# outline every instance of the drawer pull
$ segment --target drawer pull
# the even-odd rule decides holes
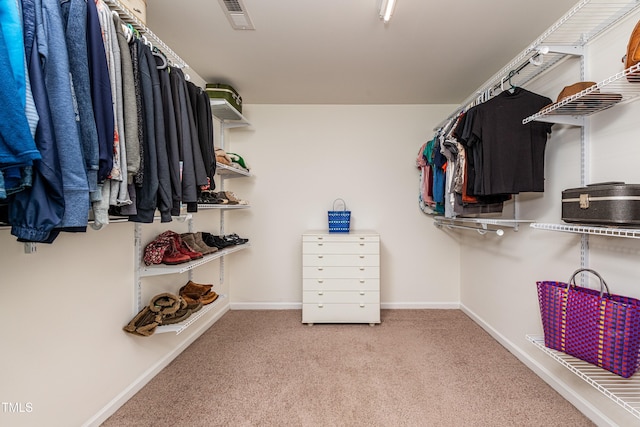
[[[365,294],[365,292],[361,291],[359,294],[362,296],[366,295]]]
[[[361,303],[360,306],[360,308],[365,308],[365,304]]]
[[[318,308],[323,308],[323,304],[318,304]]]
[[[318,246],[323,246],[323,243],[318,243]]]
[[[323,267],[318,267],[318,271],[322,271],[323,269]]]
[[[359,258],[363,259],[366,257],[364,255],[360,255]]]
[[[365,246],[365,244],[364,243],[360,243],[360,246]]]
[[[322,296],[323,294],[322,290],[321,292],[320,290],[318,293],[319,296]]]
[[[322,240],[324,238],[322,236],[318,236],[317,238],[318,240]]]
[[[317,281],[318,283],[322,283],[325,282],[321,279],[318,279]]]
[[[363,271],[366,269],[363,267],[359,267],[360,270]]]
[[[323,255],[318,255],[318,258],[321,259],[323,258]]]
[[[358,280],[361,282],[359,283],[365,283],[365,280],[363,279]]]

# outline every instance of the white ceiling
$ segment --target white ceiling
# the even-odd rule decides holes
[[[458,104],[529,45],[573,6],[577,0],[398,0],[393,17],[386,26],[379,18],[379,0],[242,0],[255,27],[253,31],[233,31],[217,0],[147,0],[147,26],[173,49],[205,81],[231,84],[238,90],[246,104]]]

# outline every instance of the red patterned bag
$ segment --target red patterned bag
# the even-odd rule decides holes
[[[632,376],[639,369],[640,333],[640,300],[610,293],[607,285],[598,273],[590,269],[578,269],[571,277],[568,283],[549,281],[537,281],[537,288],[544,333],[545,346],[566,353],[612,372],[625,378]],[[602,288],[598,290],[575,286],[575,276],[584,271],[597,275]]]

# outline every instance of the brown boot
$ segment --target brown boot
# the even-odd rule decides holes
[[[179,291],[180,295],[185,294],[194,294],[200,296],[204,295],[204,294],[212,289],[213,285],[211,284],[199,284],[194,282],[190,280],[182,287],[181,287]]]
[[[143,336],[149,336],[154,333],[161,320],[161,315],[150,310],[149,306],[145,306],[123,329],[124,331]]]
[[[207,251],[207,253],[213,253],[219,250],[218,249],[218,248],[214,246],[214,247],[210,246],[205,243],[203,239],[202,232],[197,232],[192,234],[194,234],[194,239],[197,245],[201,248]]]

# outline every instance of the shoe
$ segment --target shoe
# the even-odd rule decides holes
[[[161,325],[175,324],[187,319],[192,313],[192,309],[190,309],[187,303],[184,299],[180,298],[180,305],[177,311],[173,313],[164,315],[162,316]]]
[[[202,232],[195,232],[194,235],[195,243],[201,248],[206,251],[207,255],[209,253],[213,253],[218,251],[218,248],[215,246],[210,246],[205,243],[202,236]]]
[[[199,232],[195,233],[185,233],[180,235],[181,237],[190,248],[197,252],[207,255],[216,252],[219,248],[208,246],[202,239],[202,234]]]
[[[203,305],[211,304],[213,302],[217,299],[219,295],[215,292],[211,290],[201,296],[200,301],[201,301]]]
[[[175,265],[185,263],[191,261],[191,258],[188,256],[179,252],[177,248],[174,240],[170,240],[168,248],[163,252],[161,263],[169,265]]]
[[[181,307],[182,303],[180,297],[176,295],[171,293],[166,292],[157,295],[152,298],[148,306],[151,311],[155,313],[159,313],[162,317],[176,313]]]
[[[230,242],[226,242],[222,237],[205,232],[202,232],[202,236],[203,240],[207,245],[216,247],[219,249],[223,249],[230,246],[235,243]]]
[[[211,290],[213,286],[212,284],[199,284],[190,280],[184,285],[180,288],[179,292],[180,294],[185,293],[193,294],[202,295]]]
[[[238,245],[246,243],[250,240],[248,239],[242,238],[240,237],[236,234],[231,234],[223,236],[224,241],[225,241],[231,245]]]
[[[179,294],[187,303],[194,304],[199,301],[203,305],[210,304],[218,298],[218,294],[212,290],[213,285],[209,284],[200,284],[190,281],[180,288]]]
[[[123,327],[123,330],[127,332],[142,336],[151,336],[160,324],[162,317],[161,315],[150,310],[149,306],[145,306],[127,325]]]
[[[185,302],[186,302],[188,310],[189,309],[190,309],[192,314],[197,312],[198,311],[202,308],[202,302],[198,300],[194,300],[190,298],[186,298],[182,297]]]
[[[176,234],[174,237],[175,244],[178,251],[182,254],[188,256],[192,260],[199,259],[203,258],[203,253],[197,252],[191,248],[184,242],[180,236]]]

